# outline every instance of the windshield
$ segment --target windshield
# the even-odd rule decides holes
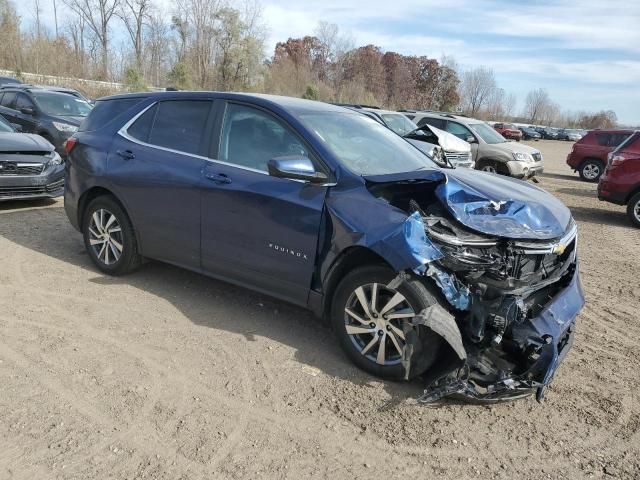
[[[492,144],[505,143],[506,141],[504,137],[497,133],[495,129],[484,123],[479,123],[475,124],[471,124],[467,125],[487,144]]]
[[[381,116],[388,127],[396,133],[403,136],[417,128],[417,125],[410,120],[402,114],[381,114]]]
[[[91,106],[83,100],[71,95],[57,93],[43,92],[33,92],[37,105],[47,114],[53,116],[74,116],[85,117],[91,112]]]
[[[435,164],[429,160],[427,156],[407,141],[376,121],[360,114],[340,113],[309,113],[300,116],[301,120],[315,133],[329,150],[350,170],[359,175],[381,175],[413,171],[423,169],[436,168]]]
[[[0,133],[11,133],[14,131],[10,124],[7,120],[4,119],[4,117],[0,116]]]

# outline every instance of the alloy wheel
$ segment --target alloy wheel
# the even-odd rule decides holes
[[[493,165],[487,164],[489,165],[484,165],[481,170],[486,172],[493,173],[497,173],[497,170],[495,166]]]
[[[347,301],[344,318],[346,331],[354,345],[361,354],[377,364],[385,366],[394,365],[401,362],[403,349],[406,343],[402,324],[416,315],[412,307],[401,293],[382,284],[372,283],[356,288]]]
[[[636,219],[636,221],[640,223],[640,198],[635,204],[633,207],[633,213]]]
[[[599,165],[590,163],[590,164],[585,165],[583,169],[583,173],[584,177],[588,180],[595,180],[600,174],[600,167]]]
[[[89,242],[97,258],[106,265],[113,265],[121,258],[123,251],[123,241],[122,230],[119,222],[115,215],[105,209],[98,209],[92,214],[89,229]]]

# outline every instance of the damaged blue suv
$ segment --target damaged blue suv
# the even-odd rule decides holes
[[[139,266],[143,257],[158,259],[253,289],[308,308],[331,323],[344,352],[363,370],[390,380],[423,377],[426,387],[423,401],[433,401],[454,394],[489,401],[516,398],[536,391],[540,399],[574,338],[575,320],[584,303],[578,272],[576,226],[568,209],[560,201],[531,184],[484,172],[439,167],[410,143],[368,117],[337,106],[286,97],[210,92],[164,92],[122,95],[101,99],[67,145],[65,208],[71,223],[82,233],[89,256],[101,271],[114,275],[126,274]]]

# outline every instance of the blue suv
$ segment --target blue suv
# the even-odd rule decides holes
[[[140,265],[143,257],[160,260],[232,282],[308,308],[330,322],[346,354],[363,370],[390,380],[422,377],[426,386],[424,402],[455,394],[490,401],[526,396],[536,390],[539,399],[573,340],[575,319],[584,303],[578,272],[575,222],[563,203],[529,183],[466,169],[439,168],[415,147],[372,119],[342,107],[299,99],[264,95],[203,92],[164,92],[122,95],[101,99],[67,144],[65,208],[70,221],[83,235],[88,254],[99,270],[114,275],[129,273]]]

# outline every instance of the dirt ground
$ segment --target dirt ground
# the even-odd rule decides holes
[[[579,318],[576,342],[541,405],[531,399],[492,407],[449,403],[435,408],[416,404],[422,385],[385,383],[354,368],[339,349],[330,331],[301,309],[178,268],[151,262],[129,277],[111,278],[96,272],[85,253],[80,235],[67,223],[62,201],[0,204],[0,479],[77,479],[346,478],[353,479],[394,478],[640,478],[640,316],[640,232],[630,226],[622,208],[597,201],[595,185],[584,183],[563,163],[571,143],[544,141],[535,143],[545,155],[546,170],[539,185],[560,197],[571,209],[579,225],[579,250],[587,304]]]

